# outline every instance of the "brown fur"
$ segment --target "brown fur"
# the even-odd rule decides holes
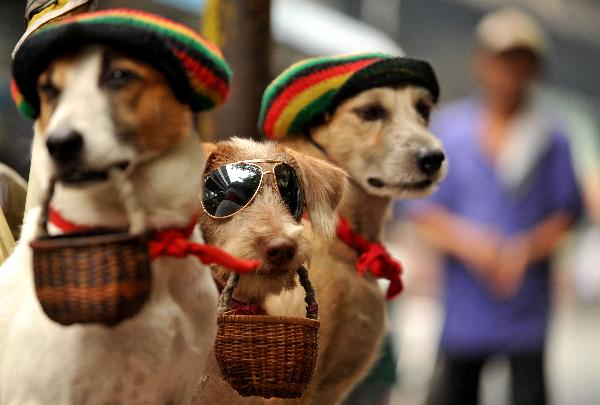
[[[437,174],[429,178],[419,171],[414,154],[420,149],[433,147],[441,149],[442,145],[427,129],[428,117],[420,115],[416,109],[417,103],[432,104],[431,97],[425,89],[411,87],[397,89],[377,88],[365,91],[341,104],[322,126],[311,129],[310,134],[328,153],[328,158],[347,171],[352,181],[340,205],[340,214],[350,222],[353,229],[370,241],[379,241],[385,218],[393,198],[419,197],[431,193],[446,172],[446,163]],[[375,279],[368,275],[358,276],[355,265],[358,255],[338,239],[329,246],[311,238],[313,249],[311,276],[317,295],[320,311],[320,351],[316,373],[302,400],[281,402],[338,405],[365,375],[376,359],[385,333],[385,298]],[[283,143],[303,153],[324,159],[323,153],[303,137],[295,137]],[[383,108],[382,119],[364,120],[365,110],[374,106]],[[286,300],[273,298],[267,304],[268,311],[286,305]],[[380,188],[370,186],[368,177],[378,177],[387,185]],[[431,184],[423,186],[425,180],[431,180]]]
[[[67,73],[72,62],[72,57],[62,57],[52,62],[49,66],[40,76],[37,83],[39,98],[40,96],[40,115],[35,124],[37,127],[39,133],[44,133],[47,127],[49,121],[56,107],[58,101],[56,97],[52,97],[47,91],[43,91],[43,89],[47,89],[49,85],[59,91],[65,86]]]
[[[186,133],[185,128],[189,128],[192,123],[192,114],[188,108],[182,108],[183,104],[174,96],[163,75],[148,65],[131,59],[121,55],[109,54],[105,71],[118,70],[125,70],[135,73],[137,78],[124,88],[117,91],[107,90],[111,96],[113,111],[118,127],[127,128],[135,128],[133,135],[136,143],[140,148],[152,151],[158,151],[166,149],[179,141]]]
[[[296,286],[296,270],[303,265],[307,265],[310,259],[310,245],[303,232],[303,227],[289,213],[273,183],[274,176],[266,175],[257,195],[249,205],[231,217],[224,219],[216,219],[209,216],[203,211],[200,217],[200,225],[205,239],[208,243],[218,246],[239,257],[258,259],[262,261],[262,265],[255,274],[242,275],[234,297],[244,303],[262,303],[267,295],[279,293],[284,290],[290,290]],[[241,139],[235,139],[215,145],[207,145],[205,149],[213,151],[208,155],[205,174],[224,164],[251,159],[270,159],[283,161],[295,168],[304,191],[307,210],[321,238],[332,238],[336,220],[336,208],[340,200],[345,183],[345,173],[331,165],[310,157],[304,156],[274,143],[263,144]],[[269,263],[263,248],[267,240],[273,237],[280,237],[289,239],[298,247],[293,259],[282,267],[275,267]],[[222,286],[226,283],[230,273],[222,268],[213,267],[213,275]],[[258,163],[264,169],[269,170],[273,165]]]

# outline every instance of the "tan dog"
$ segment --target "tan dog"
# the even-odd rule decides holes
[[[194,132],[191,108],[177,98],[163,75],[149,65],[104,47],[92,46],[52,61],[37,80],[41,112],[35,123],[35,155],[40,158],[33,162],[32,173],[42,185],[51,177],[58,177],[58,183],[51,205],[65,221],[86,226],[120,229],[128,227],[128,219],[114,183],[107,180],[107,169],[118,169],[129,180],[146,216],[145,229],[186,228],[200,208],[198,198],[203,178],[198,174],[204,163],[198,135]],[[176,404],[189,403],[196,382],[203,374],[216,329],[215,317],[217,295],[209,269],[194,257],[160,257],[152,262],[153,282],[151,296],[139,313],[111,328],[93,324],[65,326],[52,322],[44,313],[34,293],[30,242],[36,235],[40,209],[29,210],[18,246],[0,270],[0,404],[84,404],[127,403]],[[51,227],[52,233],[61,233],[61,227]],[[194,233],[190,239],[199,240],[201,235]]]
[[[283,143],[300,152],[334,162],[347,171],[350,177],[350,186],[340,205],[340,215],[348,220],[352,229],[370,241],[380,241],[385,219],[393,198],[414,198],[430,194],[447,171],[440,141],[427,130],[429,112],[435,102],[426,88],[408,85],[399,88],[379,87],[365,90],[341,103],[332,115],[324,116],[324,123],[310,129],[308,134],[314,142],[305,137],[290,138]],[[353,386],[362,379],[376,360],[385,331],[385,298],[375,279],[368,274],[360,276],[356,269],[357,253],[338,239],[328,247],[313,240],[312,277],[321,313],[320,353],[315,377],[300,402],[304,404],[338,404],[346,397]],[[275,297],[268,299],[266,307],[269,312],[286,314],[294,304],[297,311],[301,311],[300,290],[296,290],[286,297]]]

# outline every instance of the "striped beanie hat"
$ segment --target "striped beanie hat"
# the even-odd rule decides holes
[[[301,134],[311,126],[319,124],[327,113],[333,113],[340,103],[363,91],[377,87],[395,87],[405,84],[419,85],[429,90],[436,102],[439,97],[439,88],[434,71],[427,62],[403,57],[399,57],[378,53],[362,53],[356,54],[306,59],[291,66],[277,77],[267,88],[263,96],[259,118],[259,130],[269,139],[279,139],[289,135]]]
[[[19,109],[25,116],[35,119],[39,113],[39,100],[36,88],[36,83],[39,76],[56,57],[90,44],[103,44],[123,51],[129,56],[142,60],[153,66],[165,76],[177,98],[190,106],[193,111],[201,111],[208,110],[224,102],[228,94],[231,71],[217,47],[186,26],[156,15],[138,10],[119,9],[84,13],[52,22],[36,31],[24,41],[15,54],[13,64],[13,82],[11,88],[13,98]]]

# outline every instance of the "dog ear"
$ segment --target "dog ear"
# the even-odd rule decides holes
[[[201,145],[202,152],[206,160],[209,156],[210,156],[212,152],[214,152],[217,146],[216,144],[208,142],[202,142]]]
[[[211,159],[215,159],[214,158],[213,152],[217,149],[217,145],[214,143],[206,142],[202,142],[201,145],[201,149],[204,160],[204,164],[203,171],[205,171],[209,166],[210,168],[210,163]]]
[[[333,238],[338,221],[337,207],[340,202],[347,183],[347,176],[346,172],[322,160],[293,151],[291,153],[298,164],[300,169],[300,175],[304,193],[305,204],[313,229],[319,235],[324,238]]]

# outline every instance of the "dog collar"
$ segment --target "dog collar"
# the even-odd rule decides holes
[[[168,256],[181,258],[190,255],[196,256],[201,261],[205,264],[218,264],[232,271],[240,273],[247,273],[255,271],[261,264],[258,260],[241,259],[231,255],[217,247],[211,245],[195,242],[191,242],[189,239],[197,222],[196,214],[187,227],[180,229],[175,228],[153,231],[148,242],[148,250],[151,261],[162,256]],[[76,233],[103,230],[108,228],[97,226],[76,224],[66,219],[57,211],[50,207],[48,218],[48,222],[65,233]]]
[[[403,284],[401,279],[402,267],[398,261],[394,260],[382,244],[368,241],[361,235],[352,230],[348,221],[344,217],[339,217],[338,225],[336,231],[337,237],[347,245],[360,254],[355,264],[359,274],[362,275],[368,271],[377,278],[385,279],[390,281],[386,296],[388,300],[395,298],[403,289]]]

